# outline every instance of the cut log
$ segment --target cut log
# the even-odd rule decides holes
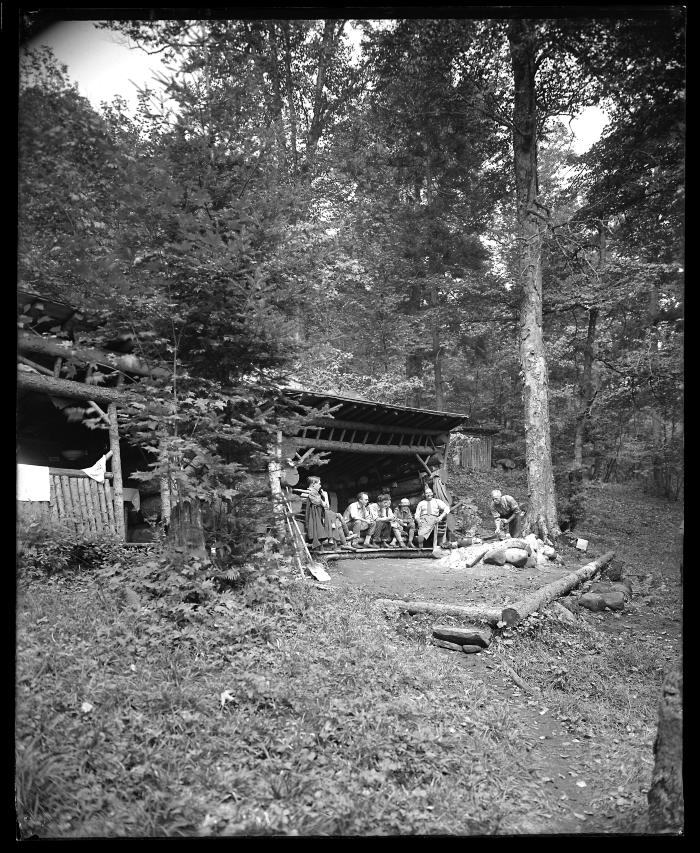
[[[654,745],[654,754],[655,762],[648,797],[650,829],[654,832],[680,834],[684,828],[683,761],[683,680],[682,663],[678,663],[667,675],[663,682],[662,697],[659,704],[657,733]]]
[[[592,562],[558,580],[546,585],[518,602],[503,609],[501,619],[506,625],[511,626],[515,625],[528,615],[540,609],[550,602],[565,594],[575,587],[594,576],[614,558],[614,551],[609,551]]]
[[[474,627],[462,627],[437,624],[433,626],[433,636],[442,640],[463,645],[467,644],[472,645],[478,645],[484,648],[489,646],[494,633],[489,629]]]
[[[475,605],[453,605],[429,602],[415,601],[408,601],[397,599],[376,599],[374,605],[392,606],[407,611],[412,614],[425,613],[440,616],[456,616],[492,625],[496,625],[501,617],[501,613],[499,609]]]

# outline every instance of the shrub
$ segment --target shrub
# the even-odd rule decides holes
[[[120,541],[113,536],[98,536],[86,537],[68,529],[66,526],[49,522],[34,521],[27,523],[19,523],[17,533],[17,571],[19,576],[26,575],[36,577],[65,572],[92,570],[121,558],[123,549]]]

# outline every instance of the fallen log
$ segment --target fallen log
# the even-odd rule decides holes
[[[494,625],[500,620],[502,614],[500,609],[476,605],[453,605],[437,603],[416,601],[407,601],[399,599],[389,599],[381,598],[374,601],[374,605],[385,606],[391,606],[407,611],[411,614],[424,613],[441,616],[445,615],[463,617]]]
[[[504,608],[501,615],[501,621],[510,627],[517,624],[528,615],[540,609],[550,602],[563,595],[586,580],[590,579],[614,558],[614,551],[609,551],[592,562],[558,580],[546,585],[518,602]]]

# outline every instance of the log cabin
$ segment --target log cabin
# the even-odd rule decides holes
[[[129,401],[129,386],[144,376],[161,376],[168,372],[163,367],[145,364],[128,351],[128,342],[114,336],[99,349],[82,347],[73,339],[80,330],[97,328],[95,323],[66,304],[21,290],[18,294],[18,315],[21,319],[18,346],[17,464],[48,467],[51,491],[50,501],[18,501],[19,518],[47,517],[70,524],[79,534],[110,533],[126,541],[148,541],[150,534],[132,494],[160,507],[160,496],[143,492],[143,484],[131,479],[133,472],[147,470],[150,460],[142,450],[129,444],[119,433],[116,409]],[[451,433],[458,428],[461,441],[458,449],[461,467],[490,468],[493,429],[469,425],[468,415],[380,403],[351,396],[291,388],[283,392],[302,414],[310,409],[328,409],[329,415],[317,418],[293,435],[280,435],[273,451],[277,461],[271,488],[286,488],[293,509],[300,511],[299,500],[289,489],[317,473],[331,495],[332,507],[342,512],[360,489],[373,495],[387,490],[394,500],[409,496],[415,504],[422,490],[421,475],[428,460],[440,459],[444,466]],[[109,451],[111,464],[104,485],[93,481],[82,472]],[[324,458],[323,464],[304,463],[313,454]],[[71,363],[71,378],[60,375],[66,362]],[[102,374],[99,385],[90,380],[95,368]],[[84,422],[87,415],[98,428],[89,429]],[[125,488],[132,497],[125,508]],[[464,446],[470,447],[468,461],[464,456]]]

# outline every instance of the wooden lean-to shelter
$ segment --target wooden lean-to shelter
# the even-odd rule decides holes
[[[494,431],[468,426],[468,414],[437,411],[383,403],[335,394],[302,390],[287,391],[287,396],[298,403],[300,413],[312,409],[330,409],[330,415],[315,418],[293,435],[278,436],[277,461],[271,468],[272,487],[280,505],[295,514],[299,523],[302,501],[292,490],[295,485],[305,486],[308,476],[318,475],[329,494],[331,509],[342,513],[360,491],[366,491],[373,500],[378,493],[388,492],[394,502],[406,496],[414,506],[421,497],[423,484],[421,476],[429,464],[439,460],[444,470],[451,431],[459,429],[461,435],[470,435],[479,440],[485,435],[490,439]],[[311,455],[325,459],[320,465],[307,462]],[[486,447],[490,467],[490,442]]]
[[[32,468],[48,469],[50,491],[48,500],[17,500],[17,514],[19,519],[45,519],[61,523],[82,537],[110,534],[126,541],[129,515],[124,512],[124,460],[130,472],[148,465],[141,452],[120,440],[116,409],[129,401],[129,385],[143,376],[153,375],[153,371],[134,356],[105,349],[83,348],[65,336],[90,327],[90,321],[67,304],[24,291],[18,291],[18,312],[21,322],[18,332],[17,412],[16,435],[18,465],[26,466],[22,474],[33,474]],[[107,470],[102,483],[92,478],[81,469],[90,468],[103,456],[107,457]],[[88,429],[83,422],[86,414],[104,422],[104,429]],[[96,370],[101,374],[99,385],[90,380]],[[70,378],[65,378],[65,364],[70,364]]]

